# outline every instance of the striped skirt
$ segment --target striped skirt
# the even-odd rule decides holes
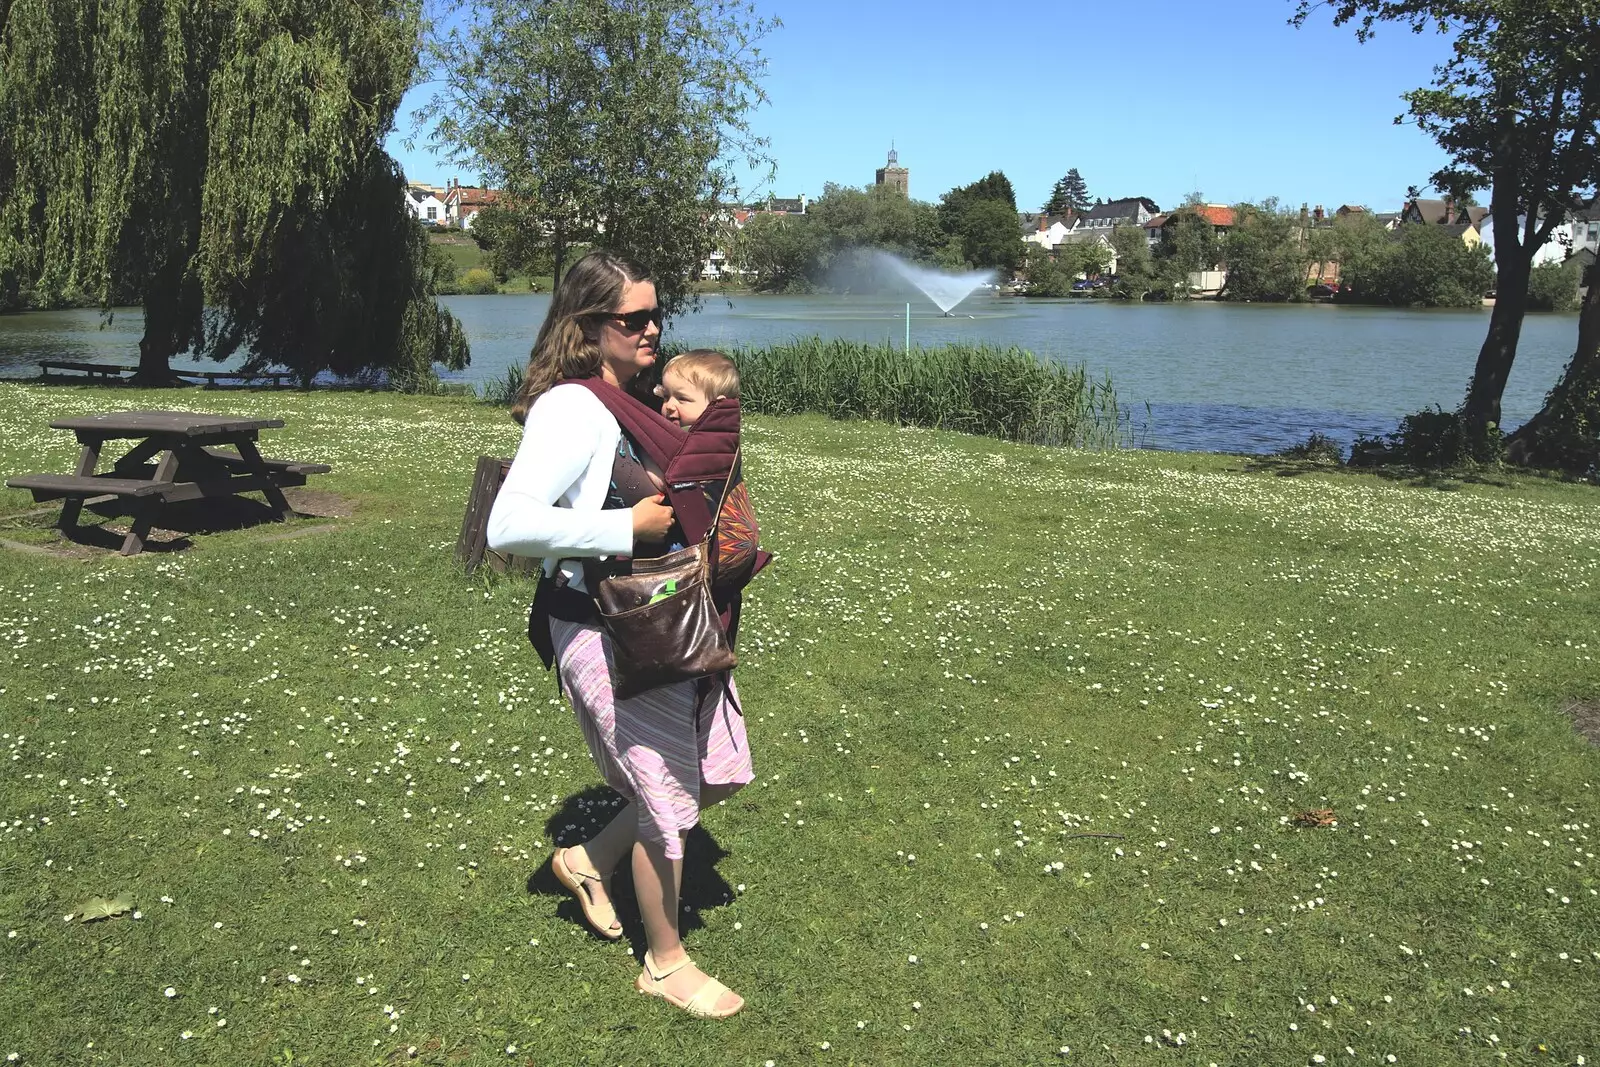
[[[698,728],[695,722],[696,682],[685,682],[659,688],[619,701],[612,695],[610,642],[598,627],[551,619],[551,632],[562,683],[574,709],[593,760],[608,785],[636,806],[639,838],[662,846],[668,859],[682,859],[682,834],[698,823],[701,784],[746,784],[754,778],[743,718],[719,685],[701,700]]]

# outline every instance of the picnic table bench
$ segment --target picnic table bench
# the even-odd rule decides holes
[[[174,378],[194,384],[202,384],[209,388],[232,382],[242,383],[265,382],[277,388],[292,387],[298,383],[299,375],[290,372],[211,371],[174,369],[169,372]],[[92,380],[117,381],[130,379],[137,371],[136,365],[59,360],[39,360],[38,365],[44,379],[85,376]],[[71,372],[63,376],[62,371]]]
[[[35,501],[65,500],[58,524],[64,532],[74,530],[86,500],[113,497],[134,520],[122,546],[121,555],[133,555],[143,550],[144,541],[164,505],[188,500],[222,498],[253,491],[261,492],[279,522],[291,511],[282,490],[286,487],[305,485],[309,475],[329,472],[329,465],[263,457],[255,444],[261,429],[282,428],[283,420],[172,411],[126,411],[54,420],[50,428],[72,431],[83,447],[75,474],[27,474],[7,479],[7,487],[32,491]],[[105,473],[96,473],[105,441],[130,438],[138,442]]]

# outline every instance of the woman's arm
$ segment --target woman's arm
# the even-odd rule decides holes
[[[489,516],[486,542],[494,551],[529,557],[593,557],[632,554],[634,539],[633,516],[631,510],[580,510],[556,505],[565,497],[570,500],[593,462],[605,462],[608,475],[612,457],[602,455],[608,413],[585,389],[556,388],[539,398],[528,412],[521,444]]]

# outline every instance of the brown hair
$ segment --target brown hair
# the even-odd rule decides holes
[[[652,281],[650,273],[639,264],[609,251],[595,250],[576,261],[561,280],[533,346],[523,379],[512,406],[511,417],[520,425],[537,398],[563,380],[598,376],[602,368],[598,342],[584,332],[585,321],[612,311],[620,304],[626,284]]]
[[[737,399],[740,395],[740,379],[737,367],[731,357],[719,351],[707,349],[696,349],[681,353],[670,360],[663,369],[663,376],[670,370],[680,374],[695,386],[704,391],[708,399],[723,397]]]

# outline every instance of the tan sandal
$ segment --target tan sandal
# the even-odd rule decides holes
[[[575,870],[566,862],[565,855],[571,849],[559,848],[552,855],[552,871],[559,882],[577,899],[586,921],[597,934],[605,939],[614,941],[623,937],[623,929],[616,916],[614,907],[609,903],[610,889],[608,879],[604,876]],[[592,898],[585,884],[586,881],[598,882],[606,890],[608,900],[604,904]],[[602,907],[610,911],[609,921],[603,921]]]
[[[681,999],[667,992],[663,984],[667,978],[694,962],[688,956],[665,971],[658,970],[650,953],[646,951],[644,958],[644,970],[636,980],[635,986],[641,993],[658,997],[696,1017],[710,1019],[727,1018],[745,1007],[742,1000],[732,1009],[716,1010],[715,1005],[724,992],[733,992],[717,979],[709,976],[690,998]]]

